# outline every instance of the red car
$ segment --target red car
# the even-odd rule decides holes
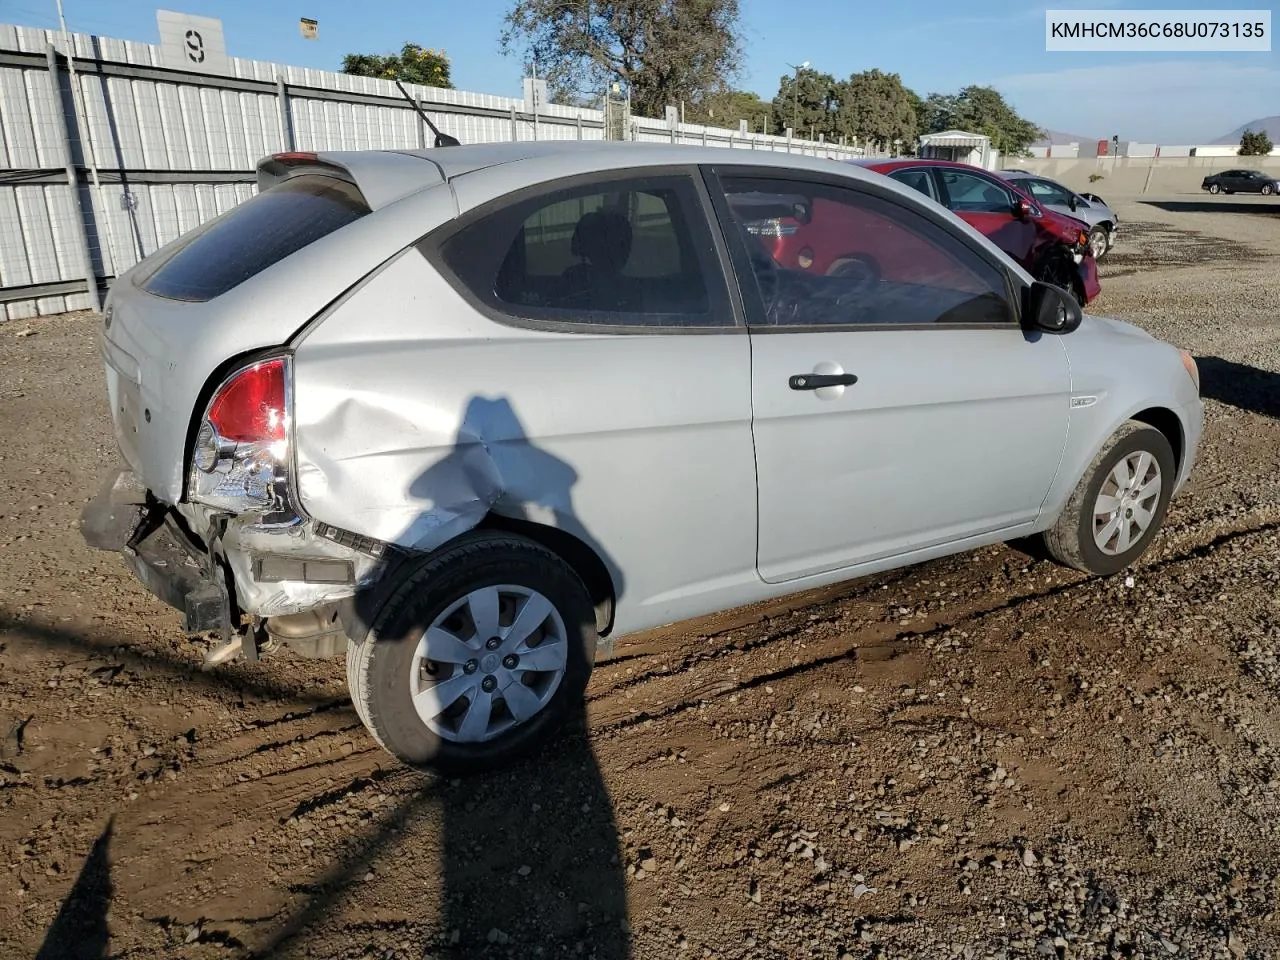
[[[990,239],[1034,277],[1069,290],[1083,306],[1091,301],[1101,292],[1096,263],[1088,245],[1088,224],[1044,207],[1010,183],[980,168],[965,164],[939,160],[910,158],[886,160],[871,159],[848,161],[887,176],[922,193],[946,207]]]

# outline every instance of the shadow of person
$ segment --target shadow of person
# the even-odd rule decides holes
[[[564,735],[544,750],[503,771],[454,781],[443,790],[442,921],[449,957],[574,957],[622,960],[630,955],[625,880],[612,804],[588,738],[583,708],[579,705],[568,722]]]
[[[588,737],[584,703],[579,696],[568,708],[565,726],[541,749],[502,769],[442,782],[438,791],[442,837],[441,921],[445,942],[428,951],[435,957],[577,957],[616,960],[630,956],[625,877],[612,804]],[[571,493],[579,475],[569,464],[531,442],[508,399],[477,397],[468,400],[449,453],[422,473],[410,486],[409,495],[427,507],[400,540],[430,549],[477,526],[519,534],[537,528],[537,537],[576,569],[597,605],[607,593],[622,594],[621,572],[576,516]],[[377,586],[355,598],[359,619],[373,624],[382,600]]]
[[[1280,373],[1262,369],[1212,356],[1195,357],[1201,379],[1201,396],[1247,411],[1274,418],[1280,418]]]
[[[108,956],[109,936],[107,917],[113,891],[110,875],[109,848],[113,830],[112,819],[95,842],[76,881],[46,933],[35,960],[99,960]]]

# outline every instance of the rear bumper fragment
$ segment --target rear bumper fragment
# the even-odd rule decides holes
[[[230,596],[224,579],[217,575],[217,568],[202,549],[190,541],[166,508],[153,502],[116,502],[139,499],[136,478],[128,471],[122,471],[106,483],[97,497],[84,508],[80,523],[83,537],[90,546],[120,553],[135,576],[152,594],[183,614],[186,632],[192,634],[211,632],[229,634],[233,626]]]

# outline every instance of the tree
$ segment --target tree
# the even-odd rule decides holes
[[[1238,156],[1265,156],[1271,152],[1274,146],[1265,131],[1258,131],[1246,130],[1242,136],[1238,152]]]
[[[887,74],[876,69],[852,75],[837,91],[839,101],[837,123],[839,134],[847,137],[856,136],[861,144],[874,143],[882,149],[898,140],[909,145],[916,140],[918,129],[917,112],[915,102],[920,100],[904,86],[898,74]]]
[[[991,87],[971,85],[954,95],[930,94],[923,103],[923,111],[927,121],[926,132],[938,132],[949,129],[960,129],[989,136],[994,147],[1009,157],[1024,154],[1028,145],[1043,135],[1041,128],[1018,115],[997,90]]]
[[[815,139],[821,134],[830,139],[839,137],[837,120],[839,107],[838,84],[832,75],[805,68],[795,74],[781,76],[778,91],[772,102],[775,133],[782,133],[791,126],[796,137]]]
[[[505,19],[499,47],[508,55],[518,50],[535,63],[555,95],[599,96],[612,81],[627,85],[633,111],[641,116],[662,117],[665,106],[696,102],[728,90],[740,60],[739,0],[622,0],[594,3],[584,0],[518,0]]]
[[[443,50],[425,49],[416,44],[406,42],[399,54],[348,54],[343,58],[342,71],[347,74],[403,81],[432,87],[452,89],[449,62]]]
[[[751,91],[729,90],[707,96],[688,105],[685,116],[688,121],[723,128],[737,129],[741,120],[746,120],[749,132],[772,132],[773,106]]]

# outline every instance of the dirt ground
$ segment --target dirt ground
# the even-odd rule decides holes
[[[91,316],[69,316],[0,325],[0,957],[72,958],[396,957],[697,958],[1280,957],[1280,738],[1276,552],[1280,537],[1280,202],[1186,199],[1120,203],[1123,242],[1102,265],[1104,291],[1094,311],[1134,321],[1200,357],[1208,406],[1205,442],[1192,481],[1151,552],[1130,576],[1088,580],[1016,547],[998,547],[622,641],[594,676],[582,722],[545,754],[489,778],[449,782],[401,768],[365,734],[346,698],[342,663],[284,656],[201,671],[202,643],[182,637],[176,614],[142,591],[116,557],[85,548],[75,527],[79,511],[114,458]]]

